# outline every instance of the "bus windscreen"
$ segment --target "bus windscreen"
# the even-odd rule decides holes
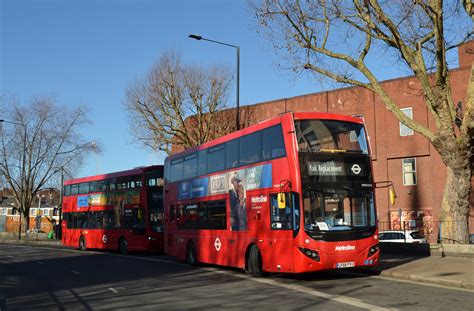
[[[368,154],[368,149],[366,137],[363,125],[361,124],[332,120],[300,120],[295,122],[299,152],[315,153],[316,152],[343,153],[349,153]]]

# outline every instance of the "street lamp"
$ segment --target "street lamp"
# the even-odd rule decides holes
[[[194,34],[190,34],[188,37],[192,39],[198,40],[202,40],[214,43],[231,47],[236,48],[237,54],[236,68],[237,72],[236,83],[236,127],[238,131],[240,128],[240,113],[239,94],[240,66],[240,47],[235,45],[230,44],[218,41],[205,38],[199,35]]]
[[[62,210],[63,206],[64,186],[64,166],[61,166],[61,183],[60,181],[61,186],[60,191],[60,195],[59,222],[57,225],[57,228],[55,233],[56,235],[56,239],[62,239]]]
[[[23,127],[24,131],[23,148],[22,170],[21,178],[22,186],[22,192],[24,192],[26,187],[25,188],[26,181],[25,183],[26,173],[25,169],[26,155],[26,149],[27,129],[27,125],[25,124],[15,122],[2,119],[0,119],[0,123],[7,123]],[[19,228],[18,237],[20,241],[21,239],[21,221],[23,209],[21,205],[25,204],[23,203],[25,202],[20,202],[19,211],[20,212],[19,219]]]

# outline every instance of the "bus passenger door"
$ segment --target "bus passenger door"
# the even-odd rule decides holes
[[[145,235],[145,210],[142,208],[125,208],[124,213],[125,223],[125,227],[128,231],[127,237],[128,243],[128,248],[131,250],[139,250],[145,248],[145,243],[144,239]]]
[[[266,270],[274,272],[292,272],[294,268],[293,265],[293,244],[294,238],[299,230],[299,207],[297,194],[293,193],[276,193],[270,195],[269,206],[270,220],[268,240],[266,243],[267,251],[264,257],[264,266]]]

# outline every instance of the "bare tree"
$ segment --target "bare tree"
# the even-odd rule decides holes
[[[42,189],[50,185],[54,185],[61,170],[72,171],[77,169],[82,164],[85,157],[90,151],[99,152],[99,147],[97,143],[87,142],[79,132],[83,126],[89,124],[86,115],[86,111],[83,107],[71,110],[64,106],[59,105],[51,98],[35,98],[28,104],[22,104],[13,100],[4,99],[0,102],[1,119],[5,121],[0,123],[0,137],[1,141],[0,160],[0,174],[13,193],[14,198],[21,211],[22,223],[27,229],[29,225],[29,211],[36,194]]]
[[[472,1],[414,0],[382,1],[374,0],[359,0],[345,1],[339,0],[293,1],[263,0],[251,5],[261,26],[266,32],[276,48],[286,56],[292,69],[300,72],[305,69],[315,74],[343,84],[357,86],[370,90],[379,96],[385,106],[396,118],[428,139],[441,156],[447,168],[447,177],[442,206],[444,225],[443,232],[445,237],[464,243],[468,242],[469,197],[471,189],[471,153],[474,110],[472,91],[461,116],[452,100],[447,58],[447,52],[473,37]],[[383,60],[386,66],[392,66],[389,56],[395,56],[417,80],[426,105],[437,127],[433,130],[407,117],[396,104],[396,100],[384,89],[372,65],[375,58]],[[472,77],[469,88],[473,88]]]
[[[143,80],[137,81],[126,89],[126,97],[125,106],[129,113],[131,128],[134,135],[138,142],[151,149],[164,151],[168,154],[172,153],[172,148],[183,149],[198,145],[235,130],[234,119],[228,119],[228,113],[221,113],[226,107],[227,98],[231,80],[229,70],[223,67],[214,67],[207,69],[196,66],[183,65],[180,58],[176,53],[169,52],[162,55],[160,59]]]

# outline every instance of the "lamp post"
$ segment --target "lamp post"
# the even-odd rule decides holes
[[[240,47],[235,45],[230,44],[218,41],[205,38],[199,35],[193,34],[191,34],[187,37],[197,40],[202,40],[214,43],[231,47],[235,48],[237,53],[236,66],[237,75],[236,80],[236,127],[238,131],[240,128],[240,115],[239,92],[240,70]]]
[[[22,195],[24,198],[25,185],[26,183],[24,179],[25,179],[26,175],[25,169],[26,155],[26,146],[27,132],[27,128],[26,124],[23,124],[15,122],[2,119],[0,119],[0,123],[7,123],[23,127],[24,131],[23,145],[22,170],[21,177],[22,191]],[[20,201],[19,212],[20,212],[19,217],[19,228],[18,237],[20,241],[21,239],[21,220],[22,216],[23,208],[24,201],[23,199],[21,203]]]
[[[56,239],[62,239],[62,210],[63,206],[64,186],[64,168],[62,165],[61,170],[61,179],[60,197],[59,218],[59,222],[57,225],[57,229],[55,233],[56,235]]]

